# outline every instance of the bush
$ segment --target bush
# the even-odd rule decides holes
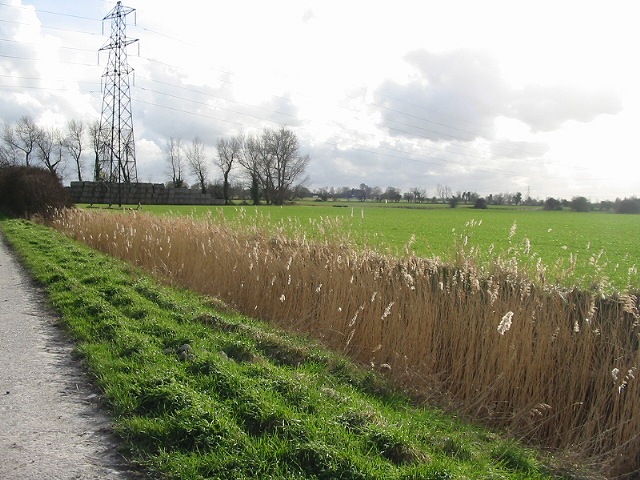
[[[488,206],[485,198],[477,198],[474,203],[474,207],[472,208],[479,209],[487,209]]]
[[[571,202],[571,207],[573,211],[580,212],[589,212],[591,209],[591,204],[586,197],[574,197]]]
[[[44,168],[21,166],[7,166],[0,169],[0,212],[13,217],[27,218],[37,215],[47,218],[51,216],[55,210],[73,205],[58,176]]]
[[[562,202],[552,197],[550,197],[544,202],[544,205],[543,209],[549,211],[557,211],[562,210]]]
[[[627,214],[636,214],[640,213],[640,199],[634,197],[626,198],[622,200],[617,200],[616,202],[615,209],[616,213]]]

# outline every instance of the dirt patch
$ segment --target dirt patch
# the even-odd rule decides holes
[[[110,420],[101,407],[101,399],[97,391],[93,389],[82,367],[73,359],[71,343],[65,338],[57,317],[47,308],[45,295],[34,283],[26,271],[21,267],[4,241],[0,238],[0,456],[0,478],[79,479],[142,479],[117,451],[118,444],[112,433]]]

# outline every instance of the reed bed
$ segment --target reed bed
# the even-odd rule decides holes
[[[457,262],[449,264],[437,260],[407,256],[401,258],[352,247],[343,231],[328,220],[314,226],[313,242],[303,233],[269,231],[260,225],[246,227],[218,218],[161,217],[138,213],[109,213],[67,210],[52,222],[54,227],[92,247],[146,269],[176,285],[221,299],[246,315],[268,320],[282,327],[321,339],[325,344],[385,373],[416,395],[442,404],[491,425],[508,428],[511,433],[536,444],[575,454],[582,463],[605,469],[609,475],[629,475],[640,470],[640,386],[636,378],[640,361],[640,317],[637,298],[629,292],[606,296],[598,291],[569,290],[545,283],[543,271],[532,280],[521,276],[513,259],[497,259],[492,268],[480,267],[461,249]]]

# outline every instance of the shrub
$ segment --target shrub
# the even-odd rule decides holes
[[[487,209],[488,206],[485,198],[477,198],[474,203],[474,207],[472,208],[479,209]]]
[[[551,211],[553,211],[558,210],[556,211],[562,210],[562,202],[552,197],[549,197],[544,203],[544,210]]]
[[[629,198],[625,198],[624,200],[616,201],[615,209],[616,213],[629,214],[636,214],[640,213],[640,199],[633,197]]]
[[[591,209],[591,204],[586,197],[581,196],[579,197],[574,197],[571,202],[571,207],[573,211],[580,212],[589,212]]]
[[[43,168],[22,166],[7,166],[0,169],[0,211],[9,216],[26,218],[36,215],[49,218],[55,210],[72,205],[67,193],[57,175]]]

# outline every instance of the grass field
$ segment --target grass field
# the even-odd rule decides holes
[[[423,408],[393,390],[377,372],[358,368],[339,355],[328,352],[310,340],[292,336],[257,321],[210,306],[212,300],[181,290],[164,287],[141,271],[80,244],[48,228],[27,222],[4,220],[0,226],[37,280],[46,287],[53,306],[60,312],[66,329],[77,343],[77,354],[84,359],[106,400],[127,453],[152,478],[177,479],[240,479],[244,478],[323,479],[522,479],[571,478],[569,474],[552,476],[549,461],[541,461],[535,453],[491,431],[471,425],[435,409]]]
[[[353,202],[349,203],[277,207],[219,207],[143,206],[143,210],[160,214],[192,215],[199,217],[210,214],[215,218],[219,216],[245,224],[258,223],[291,232],[304,231],[308,236],[346,238],[360,246],[368,246],[381,251],[404,256],[408,245],[411,252],[423,257],[439,257],[445,260],[452,260],[461,247],[487,265],[495,262],[497,255],[507,259],[515,258],[522,268],[534,271],[540,261],[547,267],[547,281],[560,283],[570,288],[574,284],[590,290],[594,284],[607,293],[613,290],[626,291],[630,286],[633,291],[640,289],[640,216],[596,213],[578,213],[569,211],[549,212],[538,209],[516,208],[494,208],[478,210],[463,206],[455,209],[442,207],[430,208],[410,208],[368,203]]]

